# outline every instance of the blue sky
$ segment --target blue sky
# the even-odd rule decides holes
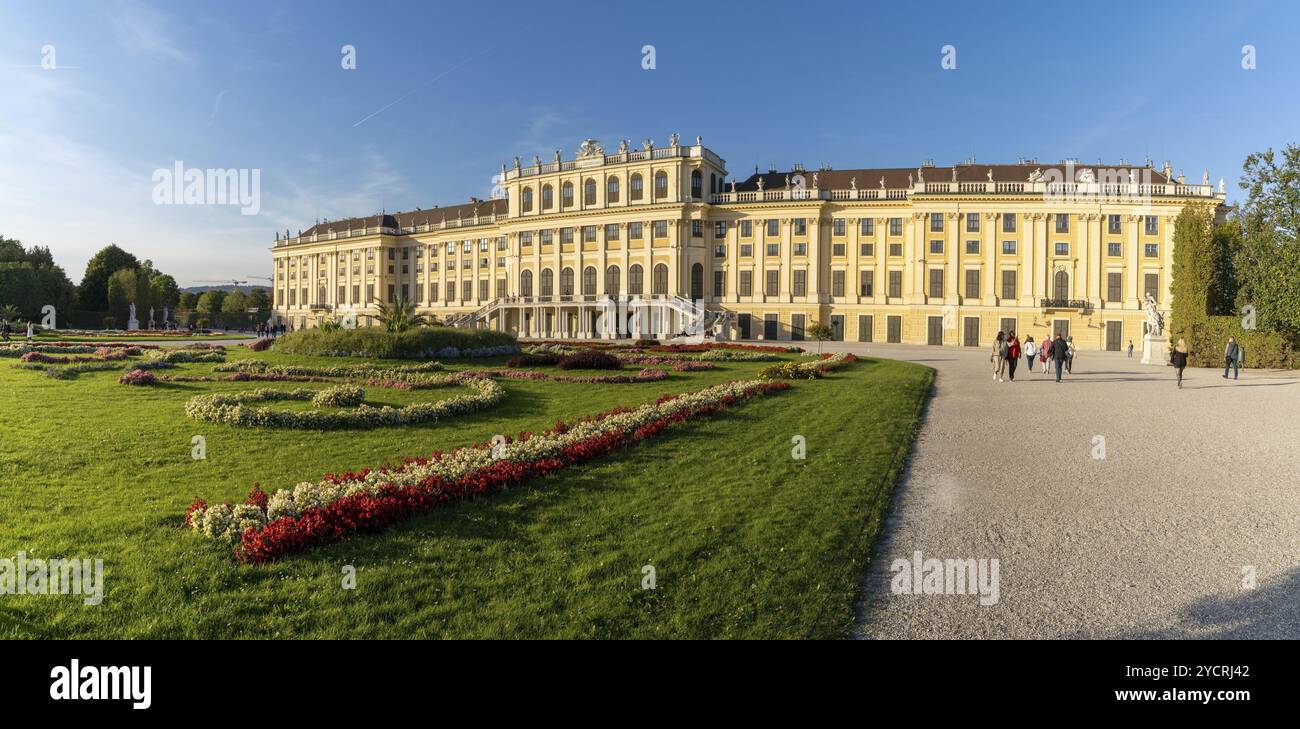
[[[585,136],[604,141],[703,137],[739,178],[761,165],[912,166],[929,157],[941,165],[971,157],[990,163],[1022,157],[1171,161],[1191,179],[1226,177],[1231,198],[1243,158],[1250,152],[1300,141],[1300,9],[1288,2],[1198,3],[868,3],[273,2],[168,3],[127,0],[79,3],[50,1],[0,4],[0,233],[50,248],[76,281],[93,251],[112,241],[150,260],[182,282],[267,275],[274,232],[310,227],[314,220],[463,202],[471,196],[487,197],[501,162],[563,149],[567,158]],[[197,168],[255,168],[261,171],[261,211],[248,217],[232,206],[157,206],[152,202],[153,172],[179,161]],[[956,47],[956,70],[940,68],[943,45]],[[1242,70],[1242,45],[1255,46],[1257,69]],[[343,45],[356,47],[356,70],[341,68]],[[656,69],[640,67],[645,44],[656,46]],[[42,48],[53,45],[57,69],[41,69]]]

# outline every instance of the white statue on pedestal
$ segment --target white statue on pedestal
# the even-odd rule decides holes
[[[129,316],[127,324],[127,330],[139,330],[139,324],[136,318],[136,307],[135,303],[129,303]]]

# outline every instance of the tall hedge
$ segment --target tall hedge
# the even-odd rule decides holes
[[[386,358],[422,358],[510,354],[519,352],[518,342],[511,333],[489,330],[435,326],[414,328],[400,333],[388,332],[378,327],[333,330],[309,329],[293,332],[279,338],[273,348],[278,352],[302,355],[365,357]]]
[[[1230,224],[1216,225],[1214,210],[1208,206],[1187,206],[1175,221],[1172,285],[1173,302],[1169,336],[1172,341],[1185,337],[1191,356],[1191,366],[1221,367],[1228,337],[1235,337],[1244,350],[1246,366],[1258,368],[1292,368],[1300,365],[1295,348],[1280,335],[1256,329],[1244,329],[1241,315],[1232,311],[1236,287],[1232,263],[1233,254],[1238,244],[1238,229]]]

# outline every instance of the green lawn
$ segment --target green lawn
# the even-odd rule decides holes
[[[62,382],[0,362],[0,556],[103,558],[106,596],[99,606],[84,606],[80,596],[0,595],[0,638],[174,638],[365,637],[832,638],[847,635],[859,584],[932,379],[932,371],[910,363],[865,359],[840,370],[677,429],[633,448],[513,490],[445,508],[391,529],[261,566],[238,566],[227,549],[182,527],[182,513],[195,496],[241,501],[254,481],[270,491],[335,472],[487,440],[494,434],[538,431],[564,420],[752,375],[764,365],[728,363],[716,371],[674,374],[668,381],[629,385],[589,385],[504,380],[510,398],[500,408],[442,423],[403,428],[328,432],[250,429],[191,421],[182,408],[192,394],[262,387],[323,387],[296,383],[197,383],[138,388],[117,385],[115,372],[90,373]],[[460,389],[406,392],[368,388],[369,402],[401,403],[449,396]],[[230,357],[339,364],[337,360],[232,351]],[[206,436],[208,460],[190,458],[192,435]],[[657,590],[642,590],[642,567],[651,563],[657,572]],[[357,589],[341,589],[343,566],[356,567]],[[794,435],[806,438],[807,459],[790,457]],[[213,365],[184,365],[168,373],[210,373]]]

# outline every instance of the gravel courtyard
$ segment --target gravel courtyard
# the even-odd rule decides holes
[[[1015,383],[992,382],[985,349],[826,342],[824,347],[924,363],[938,370],[935,388],[909,468],[890,508],[890,516],[865,580],[857,636],[870,638],[1300,638],[1300,490],[1294,458],[1300,434],[1300,384],[1292,373],[1245,370],[1239,382],[1221,380],[1219,371],[1190,368],[1182,391],[1175,388],[1173,370],[1112,353],[1082,353],[1073,374],[1057,385],[1050,374],[1018,372]],[[984,607],[975,594],[891,594],[892,563],[920,551],[925,559],[998,559],[998,602]]]

